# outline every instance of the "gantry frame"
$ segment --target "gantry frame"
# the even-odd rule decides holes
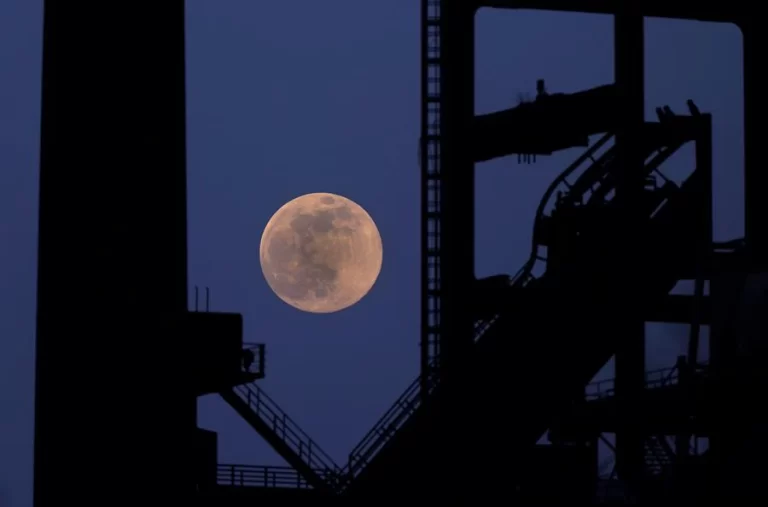
[[[474,3],[460,0],[422,0],[422,109],[421,138],[422,202],[422,327],[421,350],[422,390],[425,400],[430,378],[438,368],[443,381],[458,375],[472,339],[473,318],[463,303],[470,295],[474,278],[474,161],[466,144],[474,113],[474,16],[480,7],[608,14],[614,16],[615,80],[622,102],[621,124],[616,126],[618,155],[623,166],[632,166],[643,163],[636,141],[644,120],[644,17],[654,17],[729,23],[738,27],[743,34],[744,84],[745,185],[745,247],[750,271],[768,271],[768,200],[761,197],[767,178],[757,166],[759,145],[757,125],[765,108],[759,90],[763,89],[756,68],[756,53],[763,36],[760,25],[743,1],[714,4],[682,4],[660,0],[629,1],[601,0],[486,0]],[[631,429],[633,399],[640,395],[644,385],[644,324],[640,315],[622,331],[628,336],[617,355],[617,396],[628,410],[619,449],[619,465],[628,477],[638,473],[643,451],[642,435]],[[640,187],[627,181],[622,192],[635,193]],[[625,211],[631,222],[633,205],[630,197]]]

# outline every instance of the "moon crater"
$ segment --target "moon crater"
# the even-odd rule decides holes
[[[262,235],[260,247],[260,258],[262,271],[269,286],[278,297],[295,308],[314,313],[330,313],[344,309],[360,301],[374,285],[381,269],[383,253],[379,231],[370,215],[356,203],[342,196],[326,193],[314,193],[301,196],[282,206],[270,219]]]

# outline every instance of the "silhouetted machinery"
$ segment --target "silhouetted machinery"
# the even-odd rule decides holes
[[[542,133],[529,145],[513,137],[483,135],[497,144],[492,150],[505,155],[519,150],[527,154],[567,148],[596,132],[607,131],[555,180],[546,191],[536,215],[531,256],[516,276],[501,275],[478,280],[470,299],[477,324],[474,353],[466,359],[465,380],[474,396],[457,401],[449,390],[441,389],[438,374],[428,379],[430,403],[424,405],[418,378],[352,453],[346,466],[338,466],[254,383],[221,394],[297,471],[296,486],[327,494],[369,497],[399,496],[404,491],[436,491],[444,479],[441,463],[451,463],[442,446],[441,423],[458,409],[475,414],[462,437],[473,441],[474,455],[461,459],[486,460],[507,455],[506,467],[497,473],[484,467],[480,473],[467,472],[467,477],[480,491],[498,491],[492,484],[505,476],[508,493],[528,506],[562,500],[592,502],[597,488],[597,439],[601,432],[615,430],[610,418],[596,415],[615,408],[609,395],[587,404],[583,388],[617,350],[617,326],[627,314],[628,301],[614,296],[625,293],[619,273],[626,269],[623,246],[629,234],[644,236],[643,265],[636,266],[645,282],[633,296],[644,303],[644,319],[687,322],[694,310],[692,299],[668,295],[678,280],[695,276],[690,260],[700,257],[702,246],[711,244],[709,206],[711,200],[710,115],[680,116],[645,125],[642,138],[646,162],[641,168],[643,230],[626,231],[620,220],[622,194],[615,193],[622,176],[608,119],[595,118],[586,129],[578,126],[577,116],[589,110],[612,109],[595,101],[612,100],[611,87],[600,87],[597,92],[545,98],[553,103],[524,105],[527,124],[575,126],[570,132],[563,128],[550,145]],[[276,499],[272,486],[291,487],[282,471],[222,464],[219,468],[219,483],[250,488],[249,499],[260,493]],[[696,167],[683,182],[675,182],[663,174],[662,165],[677,149],[690,142],[697,143]],[[664,450],[659,435],[673,429],[660,420],[653,437],[655,456]],[[553,430],[550,446],[534,445],[549,430]],[[653,461],[653,471],[665,466],[667,456]],[[510,406],[497,400],[515,393],[509,401],[516,415],[509,414]],[[514,114],[505,117],[512,133]],[[538,371],[540,378],[528,379],[530,371]],[[282,480],[270,485],[271,473]],[[550,487],[554,483],[570,485],[561,489]],[[504,139],[514,139],[514,146],[504,145]],[[537,119],[538,110],[546,120]]]
[[[454,389],[442,385],[439,364],[423,372],[350,454],[346,465],[337,465],[254,383],[223,391],[222,396],[281,454],[297,473],[294,485],[283,470],[220,464],[219,484],[229,490],[248,489],[248,498],[278,499],[276,489],[294,487],[322,494],[368,499],[400,498],[407,493],[425,498],[442,490],[457,461],[479,463],[503,460],[504,465],[468,468],[462,475],[479,500],[504,495],[524,505],[542,505],[632,498],[648,501],[650,496],[617,480],[598,484],[597,447],[602,433],[622,431],[622,403],[610,389],[590,398],[584,388],[620,347],[622,326],[632,320],[707,324],[712,318],[707,297],[669,295],[679,280],[701,279],[714,262],[711,226],[711,117],[689,101],[690,115],[675,115],[667,105],[659,109],[659,122],[645,122],[637,140],[643,162],[632,172],[622,165],[615,133],[621,109],[616,84],[570,94],[549,94],[540,80],[536,99],[507,110],[475,117],[471,127],[472,156],[474,163],[514,154],[543,155],[578,146],[587,148],[547,189],[536,212],[530,258],[515,276],[501,275],[476,280],[467,301],[475,322],[474,346],[463,362],[461,377],[469,396],[458,398]],[[705,462],[687,449],[690,435],[706,436],[713,428],[702,403],[679,403],[680,398],[701,400],[708,392],[707,367],[683,359],[656,384],[647,384],[650,433],[641,437],[645,491],[653,491],[655,500],[671,493],[662,487],[682,460]],[[674,180],[664,173],[663,164],[687,143],[695,144],[695,165],[683,180]],[[455,418],[457,410],[472,416],[462,419],[462,435],[451,434],[445,422]],[[458,457],[448,443],[459,438],[471,442]],[[640,283],[628,288],[623,274],[629,269]],[[623,190],[627,180],[638,182],[638,192],[628,193]],[[629,210],[639,216],[633,228],[626,227]],[[428,163],[440,156],[428,146],[424,151]],[[667,435],[677,436],[677,446],[668,444]],[[536,445],[549,432],[550,444]],[[698,330],[691,337],[692,347],[697,348]]]
[[[516,154],[536,157],[579,146],[586,149],[547,189],[536,212],[530,257],[514,277],[504,274],[476,280],[465,300],[474,321],[474,344],[461,361],[462,394],[443,378],[439,355],[431,356],[421,374],[339,466],[255,384],[243,384],[220,394],[290,464],[291,468],[221,465],[211,499],[258,499],[269,502],[339,496],[366,501],[412,497],[450,500],[457,475],[479,504],[505,498],[522,505],[555,505],[559,503],[649,503],[684,498],[697,502],[705,493],[691,494],[691,485],[714,475],[711,454],[691,447],[691,439],[712,436],[718,429],[709,401],[714,393],[710,364],[698,360],[699,328],[725,319],[701,289],[703,280],[739,264],[740,244],[716,245],[712,240],[711,118],[689,100],[689,115],[676,115],[667,105],[658,109],[658,122],[646,122],[633,134],[641,164],[625,166],[617,137],[623,100],[615,84],[574,93],[549,93],[539,80],[536,99],[507,110],[473,117],[469,146],[473,163]],[[647,322],[689,323],[691,352],[670,369],[647,373],[632,401],[639,426],[631,446],[615,450],[618,474],[599,480],[598,445],[606,433],[628,435],[626,389],[619,378],[609,386],[588,384],[609,359],[622,351],[626,327]],[[439,135],[428,120],[421,167],[428,172],[426,215],[430,220],[438,211],[438,173],[429,172],[440,164]],[[665,175],[664,165],[683,145],[694,144],[694,166],[682,180]],[[669,294],[680,280],[696,280],[694,296]],[[440,287],[433,260],[428,261],[427,287]],[[427,245],[437,245],[440,227],[426,226]],[[426,97],[427,105],[437,104],[436,93]],[[460,431],[447,422],[461,418]]]
[[[189,346],[192,352],[191,367],[195,381],[195,391],[198,396],[218,392],[239,384],[251,382],[264,377],[264,355],[265,349],[263,344],[244,344],[243,338],[242,315],[233,313],[207,312],[188,312],[186,322],[187,330],[185,334],[189,339]]]
[[[618,99],[614,85],[608,85],[585,91],[571,94],[542,94],[543,82],[539,81],[540,93],[533,102],[523,102],[514,108],[488,114],[476,116],[472,128],[472,143],[475,162],[481,162],[513,154],[550,155],[554,152],[573,147],[587,146],[590,135],[611,130],[616,123],[617,103]]]
[[[152,488],[194,490],[199,504],[219,507],[294,502],[330,502],[333,496],[358,503],[423,501],[478,505],[511,501],[519,505],[699,503],[725,490],[759,492],[760,479],[743,458],[764,444],[755,389],[768,389],[762,369],[765,352],[766,276],[752,273],[762,246],[756,214],[748,214],[746,240],[718,244],[712,241],[711,117],[689,101],[690,115],[675,115],[667,105],[657,110],[659,122],[642,122],[642,99],[641,72],[632,72],[629,37],[617,28],[617,83],[571,94],[551,94],[540,80],[535,100],[504,111],[473,117],[471,34],[475,3],[423,0],[422,168],[423,178],[423,305],[421,373],[339,465],[256,384],[264,375],[264,346],[244,344],[240,314],[186,311],[186,253],[183,144],[183,65],[169,66],[166,58],[183,63],[183,4],[166,4],[151,17],[138,10],[111,41],[116,45],[142,21],[164,19],[146,28],[148,37],[123,48],[129,58],[101,61],[118,76],[124,76],[126,63],[143,66],[150,59],[170,84],[162,93],[137,87],[135,101],[120,111],[119,136],[100,126],[112,119],[70,73],[56,71],[74,63],[79,76],[103,77],[82,51],[71,27],[86,18],[53,2],[46,2],[47,50],[42,181],[40,279],[38,324],[38,426],[36,430],[36,504],[47,507],[60,499],[101,498],[101,490],[69,487],[79,471],[62,469],[77,447],[60,436],[74,433],[80,452],[109,461],[111,468],[94,470],[99,485],[143,500]],[[478,280],[471,274],[474,163],[514,154],[545,155],[575,146],[586,149],[547,189],[536,212],[530,256],[515,276],[501,275]],[[99,405],[73,400],[83,414],[111,423],[119,436],[106,450],[90,432],[60,416],[58,384],[76,393],[108,375],[83,358],[114,324],[114,307],[134,304],[140,294],[144,308],[116,335],[135,340],[117,366],[126,369],[137,364],[150,369],[147,382],[115,380],[114,392]],[[288,467],[218,464],[216,433],[197,428],[190,446],[195,397],[216,392],[286,460]],[[643,332],[646,321],[689,324],[689,351],[672,369],[645,373]],[[70,192],[81,191],[80,172],[110,184],[125,180],[133,192],[108,198],[92,193],[80,197],[94,202],[122,227],[100,228],[89,205],[72,207]],[[666,176],[663,163],[688,142],[695,146],[694,168],[682,180]],[[176,350],[178,368],[195,381],[178,396],[168,396],[157,380],[165,375]],[[75,300],[61,301],[74,264],[79,267],[80,296],[89,298],[91,321],[78,321]],[[102,164],[116,152],[158,162],[146,171],[103,172]],[[597,448],[605,433],[616,433],[616,473],[601,479]],[[127,492],[111,486],[136,477],[126,457],[147,455],[163,458],[143,464],[141,488]],[[72,216],[81,249],[97,251],[98,262],[72,254],[62,230]],[[62,170],[85,154],[75,149],[83,132],[101,136],[77,173]],[[162,460],[193,448],[195,481],[189,480],[187,459],[175,469]],[[154,292],[123,291],[117,282],[131,277],[153,282]],[[611,357],[616,357],[616,380],[588,384]],[[608,3],[586,1],[543,7],[593,11],[607,10]],[[710,325],[710,361],[698,360],[700,326]],[[124,148],[139,126],[156,128],[134,152]],[[62,347],[56,331],[83,328],[83,340]],[[721,18],[709,7],[699,17],[732,21],[737,2],[730,2]],[[694,295],[669,294],[680,280],[694,280]],[[662,16],[667,1],[636,4]],[[160,413],[149,422],[136,408],[137,402]],[[703,453],[690,442],[708,436],[713,444]],[[57,354],[89,370],[78,377]],[[523,2],[493,0],[483,6],[522,7]],[[141,191],[147,206],[125,214]],[[642,42],[642,20],[635,13],[634,35]],[[84,115],[71,131],[62,118]],[[764,206],[749,189],[751,212]],[[162,122],[143,125],[150,109]],[[154,441],[137,430],[159,428]],[[170,334],[186,340],[176,348],[166,338]],[[167,145],[152,140],[174,131]],[[51,51],[54,39],[70,50]],[[625,13],[619,25],[632,31]],[[144,356],[154,346],[158,358]]]
[[[195,396],[217,393],[239,385],[253,382],[264,377],[265,357],[265,348],[263,344],[249,344],[243,342],[243,332],[242,315],[234,313],[210,312],[193,311],[186,314],[184,327],[185,345],[179,348],[179,359],[184,362],[176,366],[192,374]],[[198,428],[194,437],[196,485],[199,491],[208,491],[215,489],[217,472],[217,437],[215,432]]]

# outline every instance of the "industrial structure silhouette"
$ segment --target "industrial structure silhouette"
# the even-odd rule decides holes
[[[421,374],[341,464],[334,462],[257,384],[265,376],[264,346],[243,344],[240,315],[187,309],[184,53],[184,1],[154,2],[151,9],[102,6],[111,22],[94,25],[85,6],[45,1],[38,295],[35,455],[35,506],[48,507],[68,501],[89,505],[114,497],[127,501],[187,501],[214,506],[330,501],[330,497],[407,502],[412,499],[463,505],[510,501],[518,505],[599,504],[652,504],[763,497],[760,481],[761,446],[757,394],[767,385],[759,359],[765,350],[766,266],[768,262],[768,206],[756,128],[765,110],[754,59],[761,29],[741,0],[712,6],[653,0],[632,2],[536,0],[422,0],[422,313]],[[745,35],[745,238],[717,245],[712,239],[711,120],[703,103],[679,115],[660,104],[658,122],[644,119],[643,15],[737,23]],[[479,7],[576,11],[615,14],[615,83],[576,93],[558,95],[539,82],[536,99],[494,114],[474,115],[474,14]],[[474,278],[474,163],[511,155],[527,161],[575,146],[585,150],[548,188],[537,211],[530,258],[516,275]],[[217,464],[215,433],[196,428],[196,397],[217,392],[290,464],[290,468]],[[676,321],[690,326],[689,354],[665,372],[645,372],[644,323]],[[680,185],[664,176],[664,161],[688,142],[695,144],[695,165]],[[597,443],[604,433],[615,433],[615,471],[605,478],[598,473]],[[616,381],[593,386],[588,383],[612,356],[616,357]],[[680,280],[695,280],[694,295],[669,295]],[[701,326],[709,326],[710,358],[699,357]],[[691,444],[695,438],[709,439],[706,452]],[[95,349],[103,363],[92,361]]]

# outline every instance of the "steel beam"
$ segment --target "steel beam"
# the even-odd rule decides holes
[[[663,0],[504,0],[477,0],[478,9],[482,7],[528,10],[540,10],[614,15],[623,10],[629,10],[645,17],[653,17],[731,23],[740,23],[749,15],[752,6],[743,1],[702,3],[698,2],[679,2]]]

